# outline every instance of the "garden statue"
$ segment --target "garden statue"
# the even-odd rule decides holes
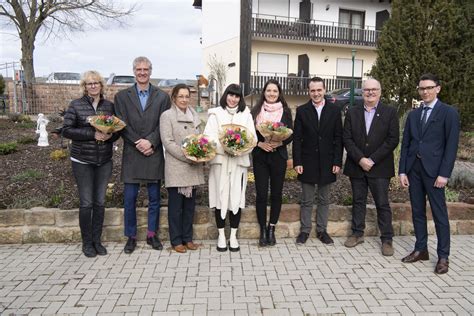
[[[37,123],[36,134],[39,134],[38,145],[38,146],[43,147],[49,146],[48,138],[48,134],[46,128],[46,127],[49,122],[49,121],[41,112],[38,116]]]

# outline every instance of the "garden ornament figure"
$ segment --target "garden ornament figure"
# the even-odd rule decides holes
[[[38,145],[38,146],[42,147],[46,147],[49,146],[48,138],[48,134],[46,128],[46,127],[49,122],[49,120],[43,115],[45,114],[40,113],[38,115],[36,131],[36,134],[39,134]]]

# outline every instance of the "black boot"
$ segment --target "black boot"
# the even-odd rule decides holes
[[[260,247],[264,247],[267,246],[268,242],[267,244],[266,231],[266,230],[265,226],[260,226],[260,230],[259,245]]]
[[[275,225],[271,225],[269,224],[267,232],[267,244],[270,246],[274,246],[276,244],[275,231]]]

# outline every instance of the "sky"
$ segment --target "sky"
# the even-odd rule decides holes
[[[153,64],[152,78],[168,78],[195,79],[202,69],[200,35],[201,37],[201,11],[192,6],[194,0],[146,0],[142,1],[122,0],[121,3],[125,6],[131,3],[138,3],[138,10],[134,15],[126,20],[127,25],[122,28],[110,22],[104,29],[94,28],[87,28],[86,32],[70,33],[69,39],[54,37],[45,40],[45,36],[38,36],[35,45],[34,61],[36,77],[46,76],[52,72],[58,72],[62,71],[82,73],[87,70],[97,70],[106,78],[112,73],[124,75],[133,75],[132,66],[133,59],[138,56],[147,56]],[[0,30],[0,67],[7,62],[19,61],[21,57],[21,46],[15,29],[3,26]],[[5,70],[0,71],[5,76]]]

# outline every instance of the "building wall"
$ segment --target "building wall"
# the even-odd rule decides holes
[[[327,1],[311,0],[313,8],[311,17],[319,22],[324,21],[338,22],[339,18],[339,9],[359,11],[365,12],[365,26],[373,29],[375,25],[376,12],[384,10],[391,12],[390,5],[387,0],[381,3],[379,1],[355,0],[325,0]],[[252,0],[252,7],[253,13],[278,16],[289,17],[293,19],[299,18],[299,6],[300,0]]]
[[[227,79],[225,84],[239,82],[240,30],[240,0],[207,0],[203,2],[202,11],[202,74],[208,78],[210,71],[208,64],[210,56],[215,55],[219,61],[221,60],[226,66],[230,63],[235,63],[235,66],[227,69]]]
[[[257,53],[289,54],[288,73],[297,73],[298,67],[298,55],[304,54],[308,54],[310,66],[310,75],[332,76],[336,76],[337,58],[351,58],[351,48],[330,47],[326,46],[282,43],[266,41],[262,41],[252,40],[251,72],[257,72],[258,67],[257,62]],[[367,73],[371,68],[376,58],[376,51],[372,50],[357,50],[356,55],[356,59],[363,60],[363,74]],[[328,57],[326,63],[324,60]]]

